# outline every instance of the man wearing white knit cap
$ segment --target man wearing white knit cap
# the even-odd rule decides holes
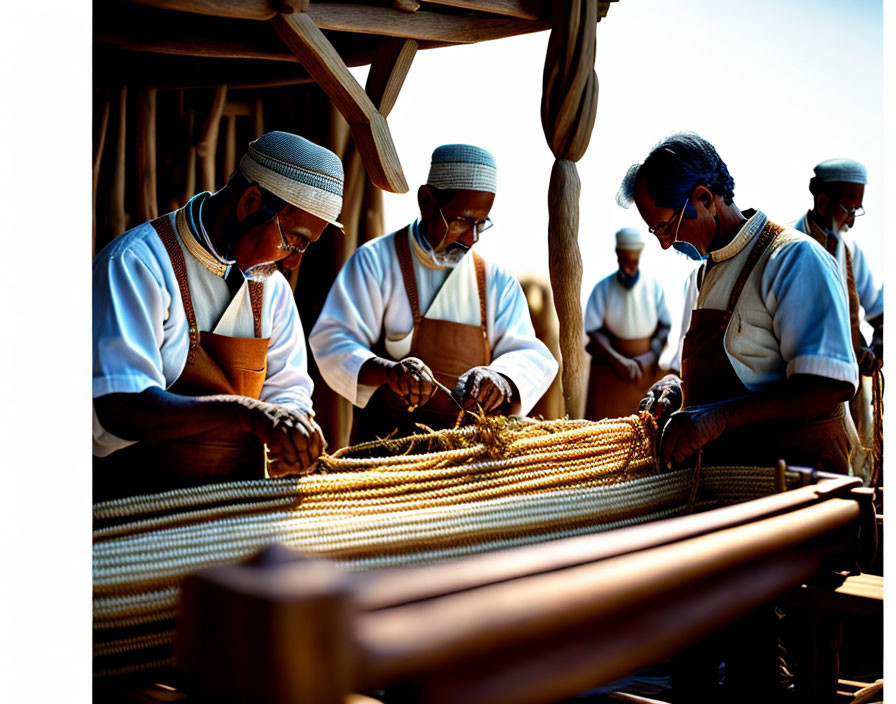
[[[851,329],[854,349],[861,374],[869,376],[883,364],[883,284],[872,272],[862,250],[848,233],[858,217],[864,214],[863,199],[867,176],[865,167],[857,161],[843,158],[835,158],[820,162],[814,169],[814,175],[810,180],[809,189],[813,196],[813,207],[792,226],[796,229],[812,237],[828,250],[837,262],[849,297]],[[864,310],[864,318],[875,330],[870,347],[860,331],[860,305]]]
[[[350,257],[335,281],[308,342],[323,377],[331,387],[357,407],[352,435],[353,442],[394,434],[414,433],[419,422],[435,429],[453,426],[458,416],[458,406],[491,414],[527,413],[550,385],[559,367],[547,348],[535,336],[523,291],[510,272],[469,251],[491,224],[488,216],[496,194],[496,167],[491,153],[470,145],[445,145],[435,149],[427,182],[418,189],[419,219],[396,232],[365,244]]]
[[[662,286],[653,278],[644,274],[640,268],[640,258],[645,240],[636,228],[626,227],[616,232],[616,252],[618,270],[597,283],[590,296],[585,311],[585,330],[589,339],[587,348],[592,356],[586,417],[593,420],[628,415],[636,412],[641,399],[660,374],[657,363],[669,333],[671,321]]]
[[[273,131],[253,141],[227,184],[215,193],[201,192],[180,209],[121,234],[95,257],[93,271],[94,486],[97,497],[123,495],[200,483],[265,476],[298,473],[308,470],[326,446],[313,414],[304,335],[291,289],[279,269],[296,269],[307,246],[318,239],[328,225],[334,225],[342,207],[343,168],[335,154],[296,135]]]

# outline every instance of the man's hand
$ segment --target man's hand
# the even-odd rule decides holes
[[[296,411],[280,405],[246,398],[241,404],[244,410],[241,418],[243,427],[254,434],[267,445],[269,461],[268,472],[273,476],[307,473],[326,447],[326,442],[320,428],[312,417],[301,411]]]
[[[513,389],[506,377],[485,366],[471,368],[460,376],[455,389],[455,393],[461,400],[464,408],[472,409],[479,405],[486,414],[490,414],[502,407],[511,403],[513,395]]]
[[[882,367],[883,363],[882,358],[876,355],[875,350],[869,347],[861,347],[856,351],[856,355],[860,374],[863,376],[871,376]]]
[[[408,357],[392,365],[386,373],[386,383],[393,392],[405,399],[408,405],[408,412],[413,411],[429,401],[436,391],[438,387],[433,383],[434,375],[427,365],[420,358]]]
[[[625,381],[638,381],[644,373],[640,365],[635,359],[628,358],[618,355],[613,358],[611,363],[611,367],[615,375],[619,378]]]
[[[670,416],[682,406],[682,399],[681,380],[673,374],[669,374],[652,385],[645,396],[641,401],[638,408],[639,411],[646,411],[652,414],[657,421],[658,428],[662,429]]]
[[[724,402],[707,406],[677,411],[673,413],[663,430],[659,453],[661,466],[665,468],[671,468],[673,462],[680,463],[708,443],[717,438],[726,430],[730,409]]]

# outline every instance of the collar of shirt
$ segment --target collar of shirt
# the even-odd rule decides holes
[[[756,210],[755,212],[741,228],[732,240],[726,246],[714,251],[710,252],[711,259],[716,263],[732,258],[741,252],[763,229],[769,220],[766,215],[760,211]]]
[[[217,251],[213,245],[201,218],[201,206],[211,194],[207,190],[196,195],[190,199],[185,207],[186,221],[189,230],[197,243],[219,263],[227,267],[228,272],[230,267],[235,261],[222,256]]]

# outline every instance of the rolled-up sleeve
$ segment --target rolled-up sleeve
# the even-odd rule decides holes
[[[269,303],[271,314],[271,334],[267,354],[267,374],[260,397],[263,401],[275,403],[308,413],[312,411],[312,401],[313,383],[307,371],[307,351],[303,329],[291,290],[283,276],[271,277],[270,284],[274,291]]]
[[[858,381],[858,369],[852,346],[846,292],[835,261],[814,241],[803,239],[780,248],[771,254],[763,274],[761,292],[768,310],[772,316],[775,335],[779,341],[781,356],[786,365],[786,374],[812,374],[850,383],[856,389]]]
[[[526,298],[519,283],[509,272],[494,270],[497,299],[492,344],[492,361],[489,368],[506,376],[513,381],[520,395],[520,415],[526,415],[547,390],[557,373],[559,366],[548,348],[536,337],[529,313]]]
[[[358,376],[364,363],[376,355],[371,351],[381,333],[384,314],[384,299],[381,287],[386,273],[382,264],[370,247],[363,247],[353,253],[341,270],[332,286],[320,315],[312,330],[309,343],[322,376],[331,388],[356,406],[365,407],[376,388],[358,383]]]

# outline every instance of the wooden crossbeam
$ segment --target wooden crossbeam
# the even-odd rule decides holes
[[[278,2],[273,0],[126,0],[131,3],[161,9],[221,17],[228,17],[257,20],[261,21],[270,19],[283,10],[304,11],[308,4],[308,0],[282,0]]]
[[[365,88],[366,92],[374,105],[384,117],[388,115],[394,105],[404,81],[409,71],[418,47],[416,41],[393,38],[384,38],[380,43],[377,53],[372,63]]]
[[[289,15],[279,15],[271,21],[274,27],[311,76],[333,102],[349,123],[353,137],[372,182],[380,188],[392,192],[405,193],[408,187],[385,119],[377,110],[368,96],[350,73],[337,52],[320,30],[308,13],[296,13]]]
[[[538,20],[541,16],[542,0],[426,0],[425,4],[450,6],[470,10],[530,20]]]
[[[548,20],[526,20],[509,17],[456,16],[422,10],[415,13],[403,13],[390,8],[365,5],[354,3],[321,3],[315,2],[310,4],[307,14],[320,29],[366,34],[372,34],[420,40],[467,44],[496,39],[544,30],[551,26]]]

